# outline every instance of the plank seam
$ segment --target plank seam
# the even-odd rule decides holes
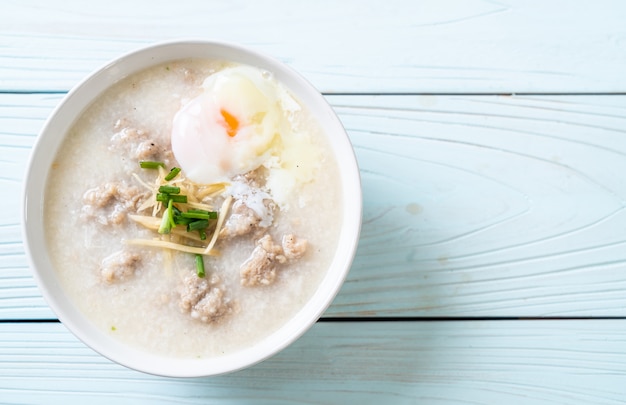
[[[367,317],[331,317],[321,318],[317,321],[321,323],[358,322],[443,322],[476,321],[560,321],[583,320],[626,320],[625,316],[596,316],[552,317],[515,317],[511,316],[493,317],[438,317],[402,316],[396,317],[392,316],[388,317],[377,317],[369,316]]]
[[[575,317],[510,317],[506,316],[500,317],[422,317],[418,316],[378,317],[371,316],[365,317],[327,317],[318,319],[317,323],[336,323],[349,322],[354,323],[377,322],[472,322],[495,321],[561,321],[584,320],[592,321],[595,320],[622,320],[626,321],[626,316],[607,316],[587,317],[583,316]],[[0,319],[0,324],[14,324],[61,323],[58,319]]]

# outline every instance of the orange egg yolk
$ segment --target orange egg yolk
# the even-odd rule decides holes
[[[234,137],[237,133],[239,126],[239,122],[236,117],[235,117],[227,111],[221,108],[220,112],[225,121],[227,134],[230,136],[228,137]]]

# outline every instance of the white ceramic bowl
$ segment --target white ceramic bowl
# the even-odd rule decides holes
[[[26,250],[35,279],[45,299],[62,323],[83,342],[104,356],[124,366],[151,374],[178,377],[209,376],[233,371],[250,366],[275,354],[293,342],[311,327],[327,308],[338,292],[349,270],[356,250],[361,224],[362,197],[358,168],[352,147],[340,121],[320,93],[297,73],[277,60],[243,47],[226,43],[197,40],[162,43],[146,47],[127,54],[107,64],[93,73],[71,90],[49,118],[42,130],[32,153],[25,182],[23,198],[23,228]],[[94,326],[72,303],[61,288],[48,254],[44,231],[43,208],[46,179],[56,153],[66,133],[85,108],[110,86],[128,75],[167,61],[189,57],[212,58],[256,66],[272,72],[279,81],[286,85],[317,118],[329,139],[338,161],[343,189],[342,200],[344,219],[338,247],[330,268],[314,295],[296,315],[273,334],[238,352],[214,359],[175,359],[152,354],[121,343]]]

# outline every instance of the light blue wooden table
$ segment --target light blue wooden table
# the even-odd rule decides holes
[[[4,1],[0,1],[0,294],[0,404],[88,403],[193,404],[217,403],[534,404],[626,404],[626,3],[622,1],[407,0],[365,1],[116,1]],[[213,378],[169,379],[142,374],[111,363],[82,344],[58,322],[36,288],[25,258],[20,227],[20,195],[28,156],[43,122],[70,88],[105,61],[147,43],[185,37],[229,40],[273,55],[301,72],[327,96],[349,132],[360,165],[364,191],[363,229],[358,253],[345,286],[325,315],[308,333],[282,353],[248,370]]]

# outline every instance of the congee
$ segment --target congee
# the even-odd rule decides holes
[[[190,59],[161,64],[125,78],[103,93],[73,124],[55,158],[49,174],[44,209],[49,253],[63,289],[76,305],[100,329],[126,343],[161,355],[191,358],[216,356],[233,352],[267,336],[289,320],[310,298],[326,273],[335,252],[342,216],[338,167],[327,140],[308,110],[271,73],[249,66],[214,60]]]

